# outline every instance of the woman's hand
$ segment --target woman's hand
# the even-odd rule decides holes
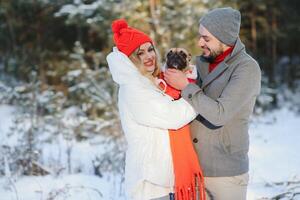
[[[173,87],[179,90],[183,90],[189,83],[188,78],[187,80],[186,74],[179,70],[175,69],[167,69],[164,74],[164,77],[167,83]]]

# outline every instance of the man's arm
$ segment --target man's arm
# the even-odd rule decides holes
[[[202,89],[198,85],[190,83],[182,90],[182,97],[190,103],[194,108],[197,113],[201,115],[210,122],[215,125],[220,126],[224,125],[229,120],[248,102],[259,94],[260,89],[261,73],[259,67],[256,63],[250,62],[252,63],[247,62],[237,68],[233,73],[228,83],[224,89],[220,97],[215,100],[205,95]],[[178,82],[183,83],[185,81],[179,80],[180,76],[176,76]]]
[[[167,83],[178,90],[183,90],[189,83],[188,79],[187,78],[186,74],[179,70],[175,69],[167,69],[164,75],[164,79],[165,79]]]

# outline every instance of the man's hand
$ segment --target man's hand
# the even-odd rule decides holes
[[[179,70],[173,69],[167,69],[164,75],[164,77],[167,83],[173,87],[179,90],[183,90],[189,83],[188,78],[187,80],[186,74]]]

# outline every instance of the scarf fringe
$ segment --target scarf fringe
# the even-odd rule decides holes
[[[193,179],[192,183],[189,184],[184,186],[177,186],[175,192],[175,200],[202,200],[206,200],[205,188],[204,183],[204,178],[201,172],[197,172],[199,173],[195,173],[195,179]],[[198,195],[197,194],[198,192]],[[198,199],[197,198],[198,196]]]

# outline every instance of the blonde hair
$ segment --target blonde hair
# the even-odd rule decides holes
[[[160,68],[158,64],[158,57],[156,49],[155,51],[155,56],[156,54],[155,61],[155,68],[153,72],[151,73],[148,72],[143,65],[142,61],[141,60],[137,54],[139,50],[139,48],[137,48],[129,57],[129,58],[137,68],[140,72],[141,74],[149,79],[155,84],[155,78],[158,78],[160,74]]]

